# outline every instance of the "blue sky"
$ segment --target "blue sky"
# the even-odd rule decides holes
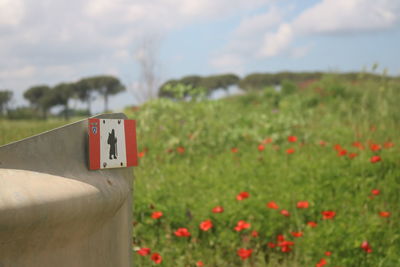
[[[191,74],[205,75],[230,72],[243,76],[253,72],[304,71],[356,71],[370,68],[375,63],[379,63],[379,73],[386,69],[393,75],[400,75],[400,1],[396,0],[221,0],[90,0],[86,1],[74,0],[47,1],[43,0],[0,0],[0,88],[14,91],[14,106],[23,105],[22,92],[32,85],[45,84],[52,86],[60,82],[75,81],[86,76],[102,74],[117,75],[128,88],[127,92],[111,99],[111,107],[117,110],[136,102],[135,97],[141,94],[142,82],[138,60],[145,60],[150,52],[158,83]],[[95,109],[101,110],[101,98],[96,101]]]

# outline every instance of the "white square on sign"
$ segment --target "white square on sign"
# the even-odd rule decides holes
[[[125,138],[124,125],[123,120],[109,119],[105,120],[100,119],[100,162],[101,168],[111,168],[122,167],[126,165],[126,159]]]

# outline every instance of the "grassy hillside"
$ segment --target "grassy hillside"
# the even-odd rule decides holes
[[[133,237],[135,266],[261,266],[400,266],[400,216],[399,211],[400,193],[400,115],[398,105],[400,101],[400,86],[392,81],[362,78],[349,82],[334,76],[325,76],[319,81],[298,88],[293,84],[285,83],[280,93],[269,87],[262,91],[216,101],[188,102],[182,103],[161,99],[150,102],[138,109],[125,110],[128,116],[137,120],[140,166],[135,168]],[[43,122],[18,122],[0,121],[0,143],[6,143],[61,125],[63,121]]]
[[[262,92],[216,101],[181,103],[159,100],[147,104],[136,111],[128,111],[129,116],[138,120],[138,140],[140,148],[140,166],[136,169],[134,213],[134,249],[151,248],[151,255],[134,254],[137,266],[150,266],[152,253],[160,253],[163,266],[196,266],[199,260],[206,266],[317,266],[323,266],[325,261],[330,266],[399,266],[400,237],[399,206],[400,201],[399,136],[399,115],[400,87],[383,80],[379,82],[362,79],[347,83],[334,76],[326,76],[320,81],[302,89],[286,83],[280,93],[268,87]],[[223,208],[223,213],[213,213],[212,209],[218,206]]]

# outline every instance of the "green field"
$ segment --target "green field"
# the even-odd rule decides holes
[[[357,266],[400,266],[400,167],[400,111],[400,85],[382,78],[379,82],[360,77],[354,81],[345,81],[333,76],[326,76],[305,88],[298,88],[287,82],[280,93],[271,88],[217,101],[179,102],[163,99],[152,101],[135,110],[127,108],[126,115],[137,120],[140,166],[135,168],[133,240],[135,266],[148,266],[157,265],[151,258],[153,253],[157,253],[163,258],[159,266],[201,266],[200,261],[206,266],[325,266]],[[0,121],[1,143],[6,143],[63,124],[63,121],[43,122],[20,122]],[[200,224],[209,219],[213,226],[206,231],[199,228]],[[141,248],[150,248],[151,253],[143,256],[136,252]],[[224,208],[222,213],[211,212],[216,205]],[[153,212],[162,212],[162,216],[156,219],[152,218]],[[188,232],[176,230],[186,228]],[[238,226],[238,221],[246,221]]]

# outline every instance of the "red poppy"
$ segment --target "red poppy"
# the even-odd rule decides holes
[[[301,232],[291,232],[292,236],[295,237],[302,237],[303,236],[303,232],[299,231]]]
[[[387,211],[381,211],[383,212],[379,212],[379,215],[382,217],[390,217],[391,213]]]
[[[336,212],[332,211],[324,211],[322,212],[323,218],[324,220],[331,219],[332,219],[336,216]]]
[[[352,159],[358,156],[358,154],[356,153],[349,153],[348,156],[351,160]]]
[[[282,241],[276,245],[281,247],[281,251],[285,253],[287,253],[291,251],[291,245],[292,247],[295,243],[291,241]]]
[[[238,148],[234,147],[235,148],[231,148],[231,152],[233,153],[237,153],[238,152]]]
[[[240,248],[241,249],[237,250],[237,254],[240,258],[241,257],[242,260],[244,260],[251,256],[252,252],[252,249],[248,249]]]
[[[206,231],[207,231],[213,227],[212,221],[209,219],[207,220],[206,220],[200,223],[200,226],[199,226],[201,230]]]
[[[326,144],[326,142],[321,140],[320,142],[319,140],[319,145],[321,146],[325,146]]]
[[[313,221],[309,221],[308,223],[307,221],[307,225],[313,228],[315,228],[318,224],[317,223]]]
[[[296,142],[297,141],[297,137],[295,136],[289,136],[288,139],[289,142]]]
[[[335,150],[339,151],[343,149],[340,144],[335,144],[334,147]]]
[[[278,235],[277,237],[277,241],[281,242],[285,240],[285,239],[284,235]]]
[[[236,198],[239,202],[240,201],[248,198],[249,197],[249,193],[247,192],[242,192],[240,193],[236,196]]]
[[[290,215],[290,214],[286,209],[285,211],[284,209],[280,211],[281,214],[287,217],[291,216]]]
[[[138,157],[141,158],[145,156],[145,151],[142,151],[138,153]]]
[[[380,194],[380,190],[378,189],[375,189],[371,190],[371,193],[374,195],[379,195]]]
[[[187,228],[180,228],[174,232],[175,235],[179,237],[189,237],[191,235]]]
[[[267,245],[269,248],[275,248],[276,246],[276,244],[272,242],[268,242]]]
[[[159,264],[162,262],[162,258],[160,254],[157,253],[153,253],[151,257],[151,259],[154,263]]]
[[[184,154],[185,150],[185,148],[181,146],[179,147],[177,147],[177,152],[180,154]]]
[[[266,205],[268,208],[275,209],[279,209],[279,207],[275,202],[271,201],[266,204]]]
[[[301,201],[297,202],[297,208],[300,208],[305,209],[309,207],[309,202],[307,201]]]
[[[355,142],[353,142],[352,146],[357,148],[361,150],[364,150],[364,147],[362,143],[357,141]]]
[[[373,152],[378,151],[381,149],[381,146],[378,144],[371,143],[370,146],[371,151],[375,151]]]
[[[372,251],[372,249],[368,242],[369,241],[363,241],[360,247],[366,252],[369,253],[373,252]]]
[[[375,163],[381,161],[381,157],[376,155],[374,156],[372,156],[370,160],[371,163]]]
[[[390,142],[385,142],[384,144],[384,148],[388,149],[394,147],[394,143]]]
[[[326,251],[324,254],[329,257],[330,255],[331,257],[332,252],[330,251]]]
[[[320,260],[316,265],[316,267],[322,267],[327,264],[327,261],[323,258],[321,259]]]
[[[296,151],[295,150],[294,148],[290,148],[286,150],[286,153],[288,154],[292,154]]]
[[[221,206],[217,206],[213,208],[212,211],[214,213],[220,213],[224,212],[224,208]]]
[[[150,254],[151,252],[150,248],[141,248],[137,251],[137,255],[138,254],[142,256],[145,256]]]
[[[234,230],[239,232],[240,231],[245,230],[243,229],[247,229],[251,227],[251,224],[243,220],[239,220],[241,221],[238,221],[236,226],[235,226]]]
[[[197,267],[203,267],[204,265],[205,264],[201,261],[198,261],[196,264]]]
[[[261,144],[258,146],[258,149],[260,152],[264,150],[265,148],[265,146]]]
[[[163,216],[163,213],[160,211],[156,211],[152,213],[151,217],[154,219],[158,219]]]
[[[339,150],[338,149],[338,154],[336,155],[341,156],[345,156],[347,154],[347,150],[343,149]]]
[[[255,238],[257,238],[259,235],[260,234],[256,231],[252,231],[251,236]]]

